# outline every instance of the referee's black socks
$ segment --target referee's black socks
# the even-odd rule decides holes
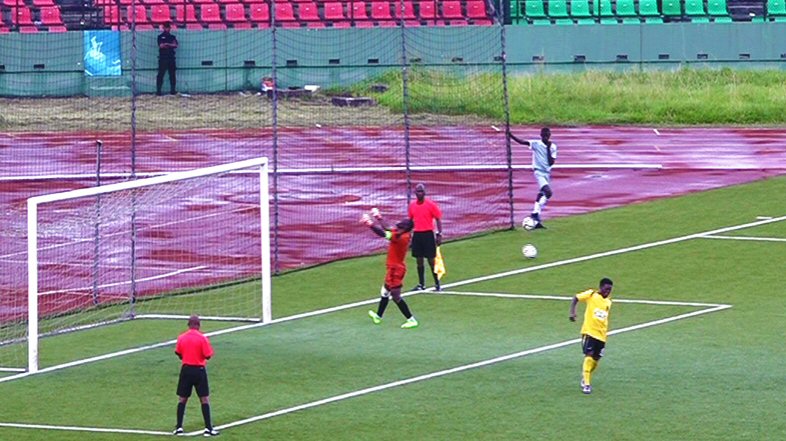
[[[210,404],[208,403],[202,403],[201,406],[204,421],[205,425],[205,428],[213,430],[212,429],[211,415],[210,408]]]

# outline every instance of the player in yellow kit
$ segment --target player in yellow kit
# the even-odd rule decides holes
[[[584,356],[582,371],[582,377],[580,385],[584,394],[592,393],[591,380],[591,375],[598,365],[600,359],[603,355],[607,339],[611,301],[610,297],[614,282],[608,278],[600,279],[599,290],[588,289],[574,296],[571,302],[569,317],[570,321],[576,321],[576,306],[579,301],[587,304],[581,329],[582,343],[582,349]]]

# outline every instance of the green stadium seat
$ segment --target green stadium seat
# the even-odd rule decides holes
[[[623,24],[640,24],[641,20],[635,10],[634,0],[617,0],[616,7],[616,15],[621,18]]]
[[[524,13],[526,18],[529,23],[536,25],[547,25],[551,24],[550,20],[546,16],[544,5],[542,0],[524,0],[525,4],[525,8]]]
[[[561,25],[570,25],[574,24],[573,20],[570,17],[568,10],[567,0],[550,0],[548,3],[548,16],[553,19],[556,24]]]
[[[703,0],[685,0],[685,14],[692,22],[697,23],[705,23],[709,22],[709,18],[705,10]]]
[[[639,16],[643,19],[645,23],[663,23],[663,20],[658,8],[657,0],[639,0]]]
[[[682,13],[681,0],[662,0],[662,8],[661,12],[664,17],[674,20],[674,19],[678,20],[682,18],[683,14]]]
[[[570,0],[570,14],[576,22],[578,24],[593,24],[596,22],[592,17],[588,0]]]
[[[781,22],[786,21],[786,0],[768,0],[766,4],[766,15],[768,19],[775,21]]]
[[[732,22],[732,18],[729,14],[727,7],[727,0],[708,0],[708,8],[707,12],[711,17],[714,22],[719,23],[728,23]]]
[[[601,24],[617,24],[618,21],[613,11],[612,6],[611,0],[597,0],[593,2],[593,11],[595,15]],[[598,7],[600,9],[598,12]]]

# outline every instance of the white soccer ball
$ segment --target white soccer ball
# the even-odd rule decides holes
[[[536,247],[531,244],[527,244],[522,247],[522,253],[526,258],[533,259],[537,257],[538,251]]]
[[[528,216],[523,219],[522,223],[522,227],[526,230],[530,230],[534,229],[536,225],[536,221],[532,218]]]

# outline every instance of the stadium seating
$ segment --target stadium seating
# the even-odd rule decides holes
[[[663,23],[663,19],[658,8],[657,0],[639,0],[639,15],[644,19],[645,23]]]
[[[486,7],[485,1],[481,0],[471,0],[466,2],[467,16],[475,25],[491,25],[492,21],[489,17]],[[564,0],[558,0],[564,4],[565,4]],[[567,15],[567,8],[566,10],[566,17]]]
[[[766,9],[766,15],[768,19],[778,22],[786,22],[786,0],[767,0]]]
[[[151,6],[151,22],[155,24],[161,24],[167,21],[171,21],[171,14],[170,7],[165,4],[158,4]]]
[[[226,3],[224,7],[226,22],[236,29],[247,29],[252,27],[251,23],[246,19],[245,12],[245,6],[240,3]]]
[[[692,22],[697,23],[706,23],[710,21],[708,16],[704,8],[704,4],[703,0],[685,0],[685,14]]]
[[[221,16],[219,5],[215,3],[200,3],[200,21],[208,25],[208,29],[217,30],[227,29],[227,27]]]
[[[593,2],[594,6],[593,10],[597,20],[602,24],[615,24],[619,23],[612,9],[612,5],[611,0],[596,0]]]
[[[535,25],[545,25],[552,24],[546,15],[544,5],[542,0],[524,0],[524,15],[528,22]]]
[[[403,24],[409,27],[426,26],[441,26],[492,25],[493,19],[488,12],[486,0],[160,0],[135,0],[137,4],[131,5],[134,0],[93,0],[103,13],[103,23],[115,29],[128,30],[133,18],[137,25],[137,30],[152,30],[169,20],[177,26],[189,29],[206,29],[221,30],[229,28],[237,29],[266,28],[270,26],[273,16],[271,6],[275,8],[275,20],[277,26],[292,28],[306,27],[310,28],[393,27]],[[29,21],[27,26],[36,27],[28,18],[37,14],[35,9],[31,12],[24,6],[20,8],[28,11],[27,17],[23,12],[20,18],[21,22]],[[46,3],[53,0],[0,0],[4,3],[21,1]],[[565,10],[567,0],[560,0]],[[562,15],[567,18],[566,9]]]
[[[33,0],[32,4],[36,7],[43,7],[54,6],[56,5],[54,1],[55,0]]]
[[[732,19],[728,11],[727,4],[726,0],[708,0],[707,11],[710,16],[714,22],[719,23],[728,23],[732,21]]]
[[[63,22],[60,11],[59,6],[44,6],[40,10],[41,23],[47,27],[48,32],[66,32],[67,30]]]
[[[595,22],[590,11],[590,6],[588,0],[571,0],[570,5],[570,13],[573,18],[577,24],[594,24]]]
[[[671,21],[677,21],[681,20],[683,15],[681,1],[679,0],[662,0],[662,15],[667,19]]]
[[[564,25],[570,25],[574,24],[573,20],[570,17],[568,10],[568,5],[566,0],[550,0],[547,5],[548,9],[547,13],[550,18],[555,24]]]
[[[623,24],[638,24],[642,22],[635,10],[634,0],[617,0],[616,5],[616,15],[621,19]]]

